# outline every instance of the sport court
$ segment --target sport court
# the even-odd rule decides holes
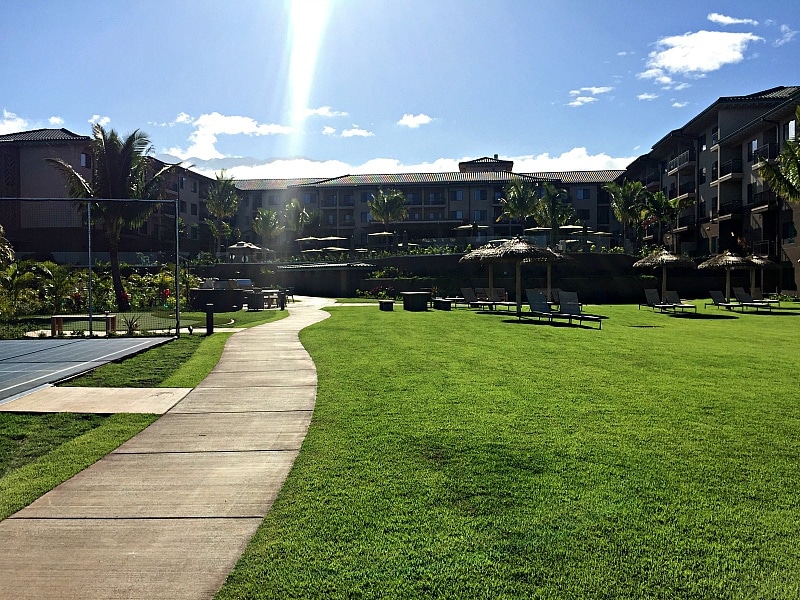
[[[38,388],[90,370],[102,365],[164,343],[173,338],[167,337],[156,337],[152,338],[125,338],[95,339],[91,338],[65,339],[9,340],[0,341],[0,404],[4,404],[17,396]]]

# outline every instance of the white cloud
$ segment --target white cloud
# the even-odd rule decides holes
[[[396,123],[399,125],[406,126],[410,128],[418,128],[419,126],[429,124],[433,120],[430,116],[421,113],[420,115],[404,114],[403,117]]]
[[[336,117],[347,116],[347,112],[336,111],[332,110],[330,106],[322,106],[317,108],[307,108],[302,110],[302,116],[305,117],[313,116],[332,117]]]
[[[64,125],[64,119],[58,116],[53,116],[48,119],[49,124],[56,127],[60,127]]]
[[[418,172],[429,173],[458,171],[458,163],[476,157],[464,157],[460,158],[440,158],[433,161],[414,164],[405,164],[396,159],[386,158],[377,158],[354,166],[338,160],[316,161],[305,159],[286,159],[276,160],[257,165],[228,166],[225,172],[237,179],[274,179],[298,177],[335,177],[347,174],[385,174]],[[514,171],[519,173],[551,171],[623,169],[637,157],[612,157],[604,153],[590,155],[584,147],[579,147],[553,157],[548,153],[503,158],[514,161]],[[212,169],[194,168],[198,172],[213,177],[216,172]]]
[[[629,53],[625,51],[619,51],[621,52],[617,52],[617,56],[625,56]]]
[[[774,41],[773,45],[778,47],[790,42],[796,36],[797,32],[793,30],[788,26],[784,24],[780,28],[781,33],[781,37]]]
[[[579,96],[584,93],[587,93],[592,95],[596,95],[610,92],[615,88],[608,86],[603,86],[593,87],[584,87],[574,90],[572,90],[568,93],[573,96]]]
[[[646,62],[647,70],[639,74],[639,78],[652,79],[661,84],[668,84],[669,74],[678,74],[700,76],[706,73],[718,70],[728,64],[734,64],[743,60],[745,51],[750,43],[765,40],[751,33],[741,33],[710,31],[703,31],[662,38],[656,44],[657,50],[650,53]]]
[[[323,135],[331,136],[336,134],[336,129],[332,127],[328,126],[324,126],[322,130]]]
[[[342,130],[341,137],[349,138],[350,137],[371,137],[375,134],[367,130],[361,128],[354,123],[351,129]]]
[[[109,117],[96,114],[95,113],[88,121],[91,125],[98,124],[103,127],[104,127],[110,123],[111,121]]]
[[[184,113],[180,113],[176,122],[189,123],[196,129],[189,137],[190,147],[185,150],[176,147],[165,150],[163,152],[177,157],[183,160],[194,158],[205,160],[226,157],[216,149],[217,140],[219,135],[248,135],[252,136],[275,135],[287,135],[295,131],[290,127],[280,125],[259,123],[251,117],[223,115],[217,112],[203,114],[198,119],[193,119]]]
[[[687,88],[691,86],[691,84],[684,82],[678,84],[671,87],[672,90],[679,91]]]
[[[681,108],[685,107],[690,103],[686,102],[681,102],[675,101],[671,106],[675,108]]]
[[[597,101],[597,98],[592,96],[578,96],[568,103],[569,106],[580,106],[591,103]]]
[[[656,94],[648,93],[642,93],[637,96],[637,99],[644,101],[651,101],[660,97]]]
[[[28,122],[15,114],[4,109],[3,112],[3,117],[0,121],[0,134],[6,134],[20,132],[28,128]]]
[[[736,18],[723,15],[719,13],[711,13],[706,17],[710,21],[722,25],[746,24],[755,26],[758,25],[758,21],[752,19],[742,18]]]

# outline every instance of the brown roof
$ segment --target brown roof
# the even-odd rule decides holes
[[[39,129],[8,134],[0,135],[0,143],[21,142],[40,142],[71,141],[80,140],[87,141],[91,138],[87,136],[82,136],[62,128],[60,129]]]

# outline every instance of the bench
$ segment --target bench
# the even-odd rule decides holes
[[[51,316],[51,336],[63,335],[63,329],[64,321],[89,321],[89,314],[82,315],[70,314],[69,315],[64,314],[60,315],[55,315]],[[112,334],[116,332],[117,324],[117,317],[115,314],[105,313],[101,315],[92,315],[92,320],[103,320],[105,324],[106,335]]]
[[[392,300],[379,300],[379,310],[382,311],[393,311],[394,301]]]
[[[450,311],[452,307],[452,300],[443,298],[433,298],[433,309],[438,310]]]

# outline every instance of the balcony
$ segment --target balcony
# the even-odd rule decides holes
[[[675,231],[684,231],[692,227],[696,224],[696,219],[694,213],[689,215],[679,217],[677,221],[677,226]]]
[[[731,159],[720,164],[719,167],[716,162],[712,167],[712,178],[711,185],[714,186],[727,181],[736,180],[741,180],[743,172],[743,163],[741,159]]]
[[[660,189],[661,185],[661,176],[659,172],[652,172],[645,175],[644,180],[645,187],[649,189],[656,190]]]
[[[759,169],[765,165],[765,164],[774,162],[778,157],[780,153],[778,143],[768,143],[756,149],[753,153],[753,169]]]
[[[694,197],[696,192],[696,185],[694,181],[683,182],[678,188],[670,189],[668,193],[668,199],[682,201]]]
[[[774,191],[769,190],[765,191],[759,192],[753,195],[753,204],[751,212],[764,212],[770,209],[778,206],[778,196]]]
[[[667,163],[667,169],[668,175],[673,175],[682,170],[693,168],[696,164],[696,159],[694,150],[687,150]]]
[[[734,216],[742,214],[743,208],[740,202],[726,202],[720,204],[718,214],[720,219],[730,218]]]

